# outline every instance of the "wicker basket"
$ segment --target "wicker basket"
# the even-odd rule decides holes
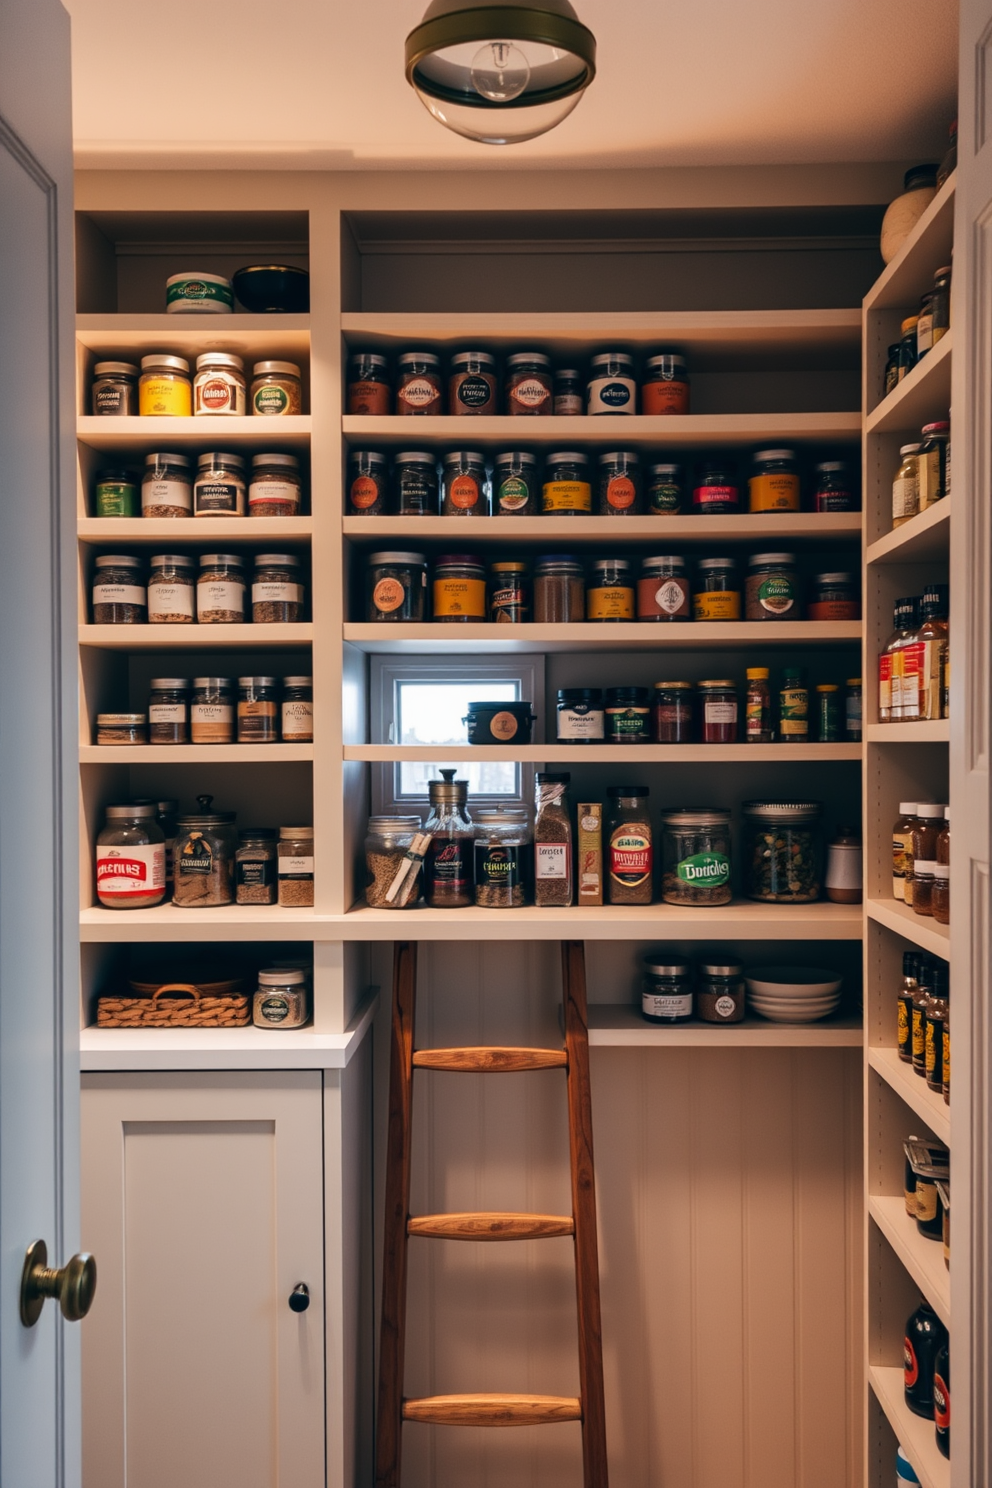
[[[187,983],[168,983],[155,987],[147,986],[147,994],[131,997],[100,996],[97,1005],[97,1026],[103,1028],[168,1027],[243,1027],[251,1022],[250,994],[232,990],[243,985],[240,981],[208,984],[202,987]],[[147,984],[131,982],[133,990],[142,991]],[[182,997],[164,995],[182,993]]]

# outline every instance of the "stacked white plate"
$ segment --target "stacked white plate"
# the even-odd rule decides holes
[[[746,974],[747,998],[750,1010],[771,1021],[783,1023],[808,1023],[830,1016],[839,1005],[843,979],[833,970],[811,967],[781,966],[754,968]]]

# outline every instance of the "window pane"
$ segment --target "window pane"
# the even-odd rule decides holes
[[[409,745],[457,744],[466,742],[466,728],[463,720],[467,714],[469,701],[517,701],[520,695],[519,682],[490,680],[473,682],[397,682],[396,735],[398,743]],[[519,767],[511,762],[471,762],[470,756],[465,765],[459,768],[459,777],[469,780],[470,796],[519,796]],[[426,762],[403,762],[398,769],[398,796],[427,798],[427,781],[440,778],[439,767]]]

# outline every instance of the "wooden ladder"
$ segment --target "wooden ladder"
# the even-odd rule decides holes
[[[602,1349],[584,951],[582,942],[562,942],[565,1048],[559,1049],[492,1047],[415,1050],[416,945],[402,942],[395,947],[386,1171],[382,1308],[378,1399],[376,1488],[400,1488],[401,1438],[403,1420],[442,1425],[503,1427],[581,1421],[585,1488],[608,1488],[602,1360]],[[503,1394],[445,1395],[411,1399],[403,1397],[408,1245],[410,1235],[468,1241],[509,1241],[570,1235],[574,1237],[580,1397]],[[571,1216],[503,1213],[454,1213],[411,1217],[409,1211],[411,1161],[413,1072],[416,1068],[435,1071],[497,1073],[554,1069],[566,1070],[572,1199]]]

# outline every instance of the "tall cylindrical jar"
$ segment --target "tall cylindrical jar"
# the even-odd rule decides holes
[[[455,769],[440,770],[442,779],[428,782],[430,812],[424,830],[432,836],[424,868],[424,895],[427,907],[438,908],[466,907],[473,902],[473,853],[474,827],[467,807],[468,781],[455,779]]]

